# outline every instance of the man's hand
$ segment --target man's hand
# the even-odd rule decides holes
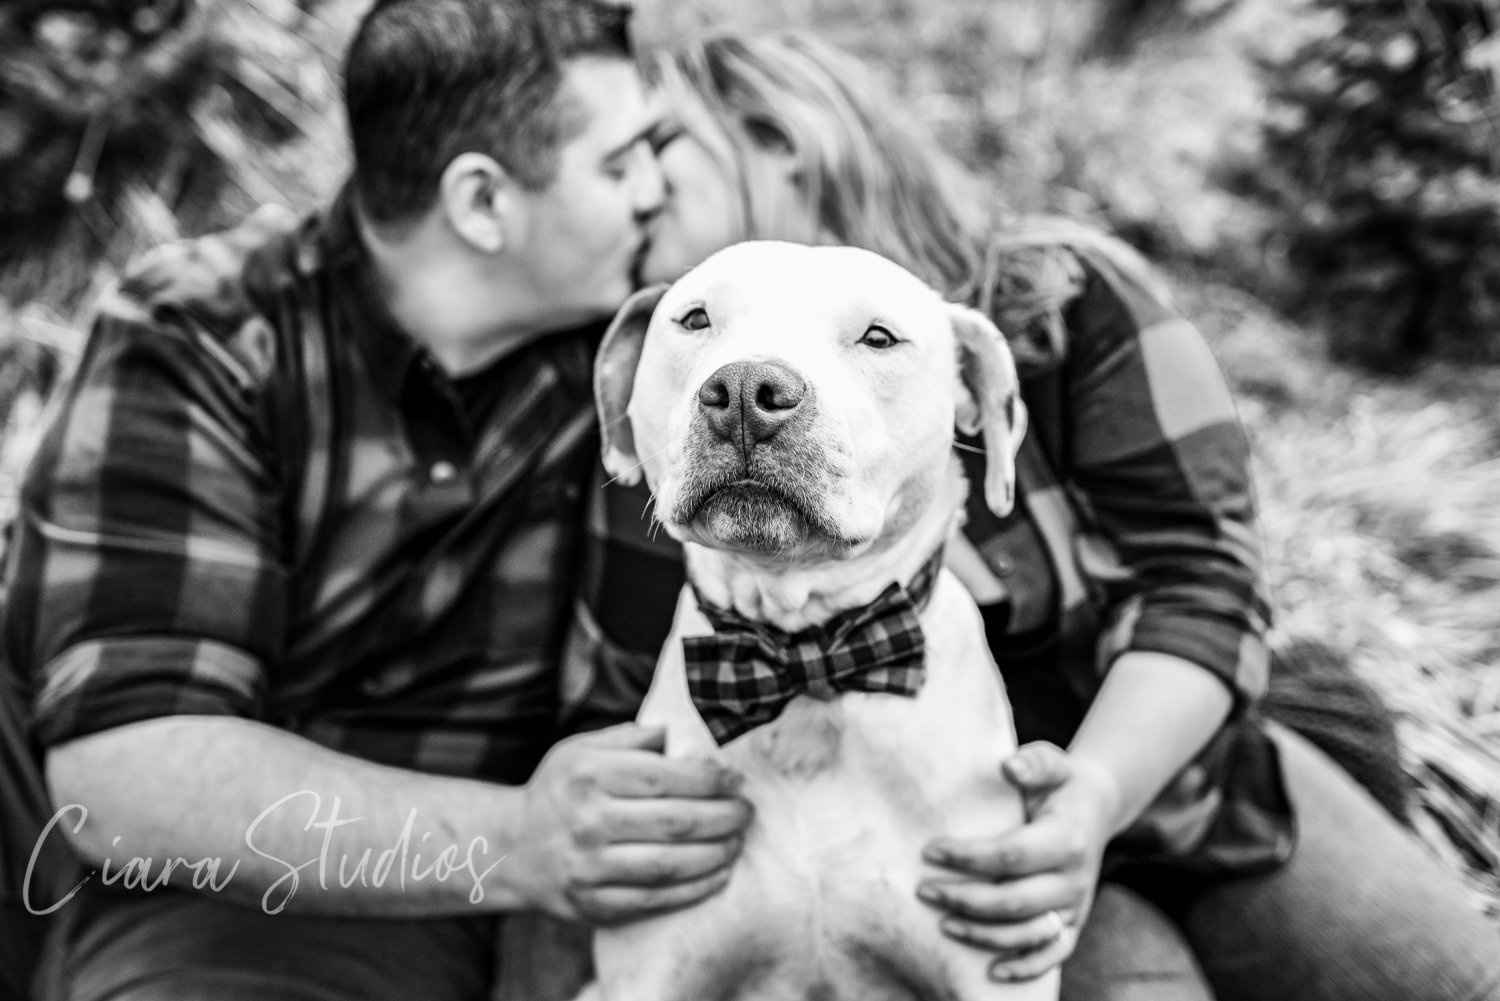
[[[1047,742],[1028,744],[1002,763],[1002,772],[1023,794],[1028,820],[1022,827],[993,838],[933,840],[923,852],[927,861],[964,873],[964,878],[927,880],[917,888],[920,898],[944,912],[941,928],[948,936],[997,955],[989,970],[992,980],[1022,980],[1037,977],[1061,963],[1072,952],[1092,902],[1104,850],[1118,806],[1119,793],[1111,776]]]
[[[628,724],[560,741],[544,758],[524,790],[524,811],[506,867],[508,878],[535,906],[559,916],[608,925],[695,903],[724,887],[752,812],[747,802],[735,797],[742,780],[739,774],[714,761],[666,758],[664,731]]]

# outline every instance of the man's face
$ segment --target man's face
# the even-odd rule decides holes
[[[664,200],[664,180],[648,140],[658,124],[634,65],[624,60],[583,56],[565,66],[562,99],[570,101],[585,123],[581,132],[560,149],[557,176],[545,190],[522,193],[526,220],[515,258],[529,273],[531,289],[559,326],[613,312],[634,288],[634,272],[647,240],[647,227]]]

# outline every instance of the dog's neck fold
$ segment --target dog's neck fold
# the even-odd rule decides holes
[[[892,582],[908,583],[937,548],[945,543],[961,521],[967,483],[955,455],[921,514],[906,533],[886,544],[845,559],[821,561],[813,565],[772,565],[748,555],[685,542],[687,573],[700,595],[714,604],[792,632],[819,625],[843,611],[869,604]]]

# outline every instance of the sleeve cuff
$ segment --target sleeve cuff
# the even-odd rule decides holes
[[[1138,598],[1122,607],[1100,640],[1099,659],[1102,671],[1107,671],[1118,657],[1129,651],[1155,652],[1174,656],[1199,666],[1220,679],[1230,690],[1234,698],[1234,713],[1237,717],[1259,701],[1267,689],[1271,653],[1260,632],[1220,618],[1207,618],[1202,615],[1178,615],[1166,610],[1144,607]]]
[[[46,746],[133,722],[170,715],[225,715],[259,719],[264,707],[265,671],[261,662],[238,648],[201,638],[150,636],[93,640],[74,645],[46,664],[32,710],[36,738]]]

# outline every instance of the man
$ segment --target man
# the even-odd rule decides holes
[[[625,11],[595,0],[383,0],[362,23],[346,59],[346,101],[357,166],[332,208],[289,235],[251,228],[152,257],[104,304],[77,376],[32,465],[16,530],[5,638],[12,663],[30,680],[34,729],[58,814],[47,838],[67,837],[93,873],[71,896],[30,902],[62,920],[60,997],[483,998],[491,980],[493,915],[529,908],[599,922],[692,903],[723,886],[750,810],[734,794],[737,778],[714,765],[664,760],[660,734],[629,725],[553,744],[563,623],[570,610],[582,485],[597,458],[589,374],[597,325],[622,299],[664,186],[647,139],[655,126],[630,57]]]

